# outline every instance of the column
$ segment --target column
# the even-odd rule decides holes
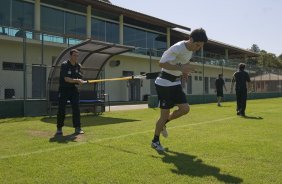
[[[228,54],[229,56],[228,51],[228,49],[226,47],[225,52],[225,58],[228,62],[229,57]]]
[[[39,33],[41,30],[41,20],[40,5],[40,0],[35,0],[34,13],[34,28],[35,32],[33,34],[33,39],[38,39],[38,40],[40,39],[40,35]]]
[[[87,39],[90,39],[91,37],[91,14],[92,6],[90,5],[87,6],[86,21],[86,35]]]
[[[167,28],[167,48],[171,47],[170,46],[170,28]]]
[[[202,46],[201,49],[201,54],[200,52],[201,56],[199,57],[203,58],[204,56],[204,50]]]
[[[124,21],[122,13],[119,17],[119,42],[122,46],[124,42],[123,43],[123,39],[124,41],[123,34]]]

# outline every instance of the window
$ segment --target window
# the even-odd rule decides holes
[[[210,88],[212,89],[216,89],[215,83],[216,79],[216,78],[211,77],[210,80]]]
[[[86,17],[84,16],[71,13],[65,12],[65,32],[66,34],[75,35],[85,35],[86,33]]]
[[[93,33],[91,33],[94,38],[98,40],[103,41],[115,43],[119,43],[119,25],[116,23],[109,22],[93,18],[92,19],[91,23],[92,29],[91,27],[92,32]]]
[[[7,62],[3,62],[2,65],[3,70],[7,70],[18,71],[23,71],[24,67],[23,68],[23,63],[19,63]]]
[[[125,45],[129,45],[138,47],[147,48],[146,43],[146,32],[138,29],[125,26],[124,27],[124,43]]]
[[[119,14],[117,14],[112,12],[106,11],[108,12],[102,11],[104,10],[96,9],[94,6],[92,10],[92,15],[96,17],[100,17],[104,19],[113,20],[118,22],[119,20]]]
[[[139,21],[135,19],[130,18],[125,16],[124,19],[124,23],[127,24],[134,25],[142,28],[151,30],[163,33],[166,33],[166,29],[163,27],[154,25],[149,23],[145,23],[141,21]]]
[[[8,0],[1,0],[0,13],[0,25],[9,26],[10,24],[9,25],[10,15],[10,2],[12,1]]]
[[[20,1],[14,0],[16,1],[12,1],[12,26],[14,27],[23,28],[21,27],[26,28],[33,29],[34,25],[34,4]]]
[[[80,3],[70,2],[68,0],[68,2],[64,0],[40,0],[41,2],[42,3],[43,3],[64,9],[66,9],[82,13],[85,13],[86,11],[86,6],[84,5],[78,4]]]
[[[41,9],[41,27],[42,31],[46,31],[50,32],[59,33],[63,34],[64,32],[64,12],[51,8],[42,6]]]
[[[161,56],[162,52],[159,53],[158,51],[164,51],[166,48],[166,44],[167,40],[166,39],[166,35],[164,34],[155,33],[139,29],[127,26],[124,26],[124,44],[148,49],[153,49],[153,53],[150,53],[154,56]],[[143,54],[147,54],[147,52],[143,50]]]
[[[43,6],[41,8],[41,29],[44,31],[62,34],[66,34],[78,36],[84,36],[86,33],[86,16],[68,12],[67,12],[60,10]]]
[[[106,22],[106,42],[119,43],[119,25],[114,23],[108,22]]]

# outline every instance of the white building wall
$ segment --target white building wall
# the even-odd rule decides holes
[[[3,39],[1,39],[0,50],[1,51],[0,58],[1,69],[0,76],[0,99],[4,99],[4,89],[15,89],[15,98],[23,98],[24,96],[23,86],[24,82],[24,76],[23,71],[2,70],[3,62],[23,63],[23,42],[21,38],[11,37],[6,37]],[[26,81],[27,83],[27,98],[32,98],[32,64],[41,64],[45,65],[47,69],[46,76],[46,81],[48,78],[49,72],[52,65],[52,57],[58,55],[65,48],[61,45],[57,45],[51,44],[52,45],[45,44],[43,50],[44,54],[43,55],[43,63],[41,63],[41,54],[42,50],[40,41],[27,40],[26,47],[26,51],[27,77]]]
[[[0,48],[1,53],[0,58],[1,69],[0,76],[0,99],[4,99],[4,89],[12,88],[15,89],[15,94],[16,98],[23,98],[23,71],[18,71],[2,70],[2,64],[4,61],[11,62],[23,63],[23,47],[21,38],[11,37],[7,37],[3,40],[0,36],[1,41]],[[123,77],[122,75],[123,71],[133,71],[134,75],[138,75],[142,72],[149,73],[151,67],[151,72],[161,71],[158,65],[159,58],[155,57],[151,57],[151,63],[149,56],[136,55],[131,53],[126,53],[121,55],[115,56],[108,61],[105,66],[105,78],[112,78]],[[26,55],[26,61],[28,65],[27,72],[27,96],[28,98],[32,96],[32,64],[42,64],[47,66],[46,80],[48,78],[50,69],[52,65],[52,59],[60,54],[60,52],[67,46],[63,44],[45,43],[43,50],[44,51],[43,58],[43,63],[41,63],[41,41],[28,40],[26,47],[27,54]],[[110,101],[129,101],[128,81],[113,81],[105,83],[105,93],[109,94],[110,98]],[[197,72],[198,73],[192,73],[192,94],[203,94],[203,85],[204,79],[195,81],[195,76],[203,77],[203,72],[202,65],[191,63]],[[222,71],[222,67],[211,66],[205,65],[205,70],[204,72],[205,76],[209,77],[217,78],[218,74]],[[150,84],[150,80],[143,80],[140,90],[140,99],[142,100],[144,95],[151,93]],[[231,79],[235,69],[224,68],[224,78],[228,78]],[[113,60],[120,60],[120,65],[115,67],[110,66],[109,63]],[[231,82],[227,82],[226,86],[229,91]],[[209,89],[209,93],[213,94],[215,90]],[[187,84],[183,91],[187,92]]]
[[[131,54],[122,54],[124,55],[119,55],[112,58],[109,61],[105,66],[105,78],[117,78],[122,77],[123,71],[133,71],[135,76],[136,75],[140,75],[141,71],[146,73],[150,72],[150,61],[149,57],[144,56],[138,57],[134,56]],[[110,100],[113,101],[127,101],[129,100],[128,87],[128,81],[126,80],[124,81],[120,81],[106,82],[105,85],[105,89],[106,93],[110,95]],[[142,101],[143,95],[150,94],[150,80],[142,80],[141,82],[142,84],[140,90],[140,98]],[[156,59],[152,59],[152,72],[154,71],[158,71],[159,69],[157,65],[157,61]],[[110,66],[110,61],[120,60],[120,65],[118,66]]]

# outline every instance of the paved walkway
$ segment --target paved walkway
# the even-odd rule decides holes
[[[148,108],[148,104],[138,104],[136,105],[122,105],[114,106],[110,106],[110,111],[115,111],[130,110],[140,109],[144,109]],[[109,107],[107,105],[105,108],[106,112],[108,112],[109,111]]]

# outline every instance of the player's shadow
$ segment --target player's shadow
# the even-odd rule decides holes
[[[120,123],[133,122],[140,121],[142,120],[134,119],[116,118],[107,117],[91,115],[86,115],[88,116],[81,116],[81,121],[82,127],[93,126],[105,125],[110,124],[116,124]],[[47,123],[56,124],[57,119],[55,118],[57,117],[45,117],[41,119],[41,121]],[[66,117],[64,122],[66,127],[73,127],[72,121],[72,117],[71,116],[67,116],[69,117]]]
[[[222,105],[217,107],[221,108],[228,108],[232,106],[229,105]]]
[[[220,172],[220,168],[213,166],[205,164],[202,160],[197,158],[197,156],[190,155],[182,153],[167,150],[163,152],[159,152],[160,155],[164,156],[161,158],[164,163],[173,164],[174,164],[175,168],[176,169],[171,169],[171,172],[176,174],[179,175],[187,175],[193,177],[201,177],[212,176],[216,178],[218,180],[225,183],[241,183],[244,181],[241,178],[227,174],[222,173]]]
[[[220,173],[220,169],[216,167],[203,163],[203,161],[195,156],[177,152],[171,151],[170,152],[167,148],[166,151],[160,151],[158,152],[160,155],[163,162],[169,164],[174,164],[174,165],[176,169],[171,169],[171,172],[176,174],[179,175],[187,175],[193,177],[201,177],[212,176],[216,178],[218,180],[225,183],[242,183],[243,181],[244,180],[238,177],[226,174]],[[108,145],[100,144],[98,144],[99,146],[110,149],[114,149],[114,150],[136,155],[137,153],[128,150],[121,147],[116,147]],[[160,157],[153,156],[151,157],[159,159]]]
[[[51,142],[63,143],[65,144],[69,142],[79,142],[79,138],[80,139],[82,135],[80,135],[73,133],[75,134],[65,135],[58,135],[54,134],[54,136],[49,139],[49,142],[53,143]]]
[[[241,116],[246,119],[250,119],[263,120],[263,117],[257,116],[252,116],[244,115],[246,116]]]

